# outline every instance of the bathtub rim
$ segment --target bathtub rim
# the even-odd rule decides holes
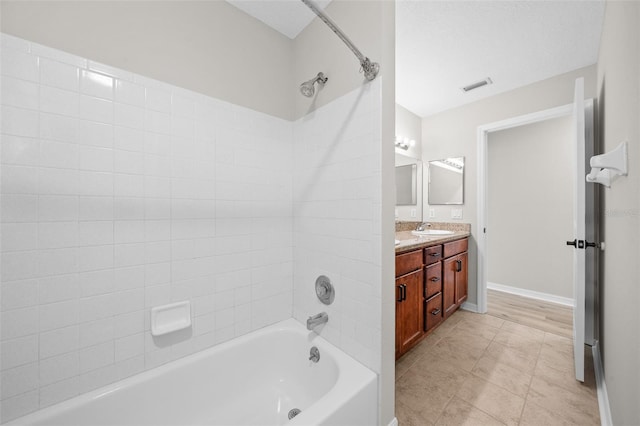
[[[261,328],[211,347],[168,362],[161,365],[120,380],[17,418],[2,424],[8,426],[29,425],[35,422],[41,422],[87,404],[106,395],[155,379],[167,373],[197,362],[221,352],[240,345],[257,337],[275,332],[290,332],[298,335],[306,341],[310,346],[318,346],[321,352],[332,357],[338,367],[337,381],[328,391],[300,414],[290,421],[287,425],[304,425],[307,418],[311,417],[315,424],[319,423],[328,418],[337,410],[345,405],[350,399],[369,386],[373,382],[377,383],[377,374],[361,363],[313,331],[307,331],[303,325],[292,317],[287,319]]]

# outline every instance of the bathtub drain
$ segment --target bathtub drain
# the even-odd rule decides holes
[[[301,411],[300,409],[294,408],[295,409],[291,409],[288,414],[288,419],[292,419],[300,413]]]

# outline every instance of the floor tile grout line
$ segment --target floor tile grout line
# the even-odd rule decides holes
[[[526,406],[531,389],[531,387],[538,365],[538,364],[542,350],[542,346],[544,345],[544,339],[543,337],[543,341],[538,350],[538,353],[536,357],[536,362],[534,366],[530,381],[529,382],[526,394],[524,399],[524,403],[521,411],[519,420],[518,424],[522,423],[522,419],[524,412],[524,410]]]
[[[453,399],[457,396],[458,390],[456,390],[456,392],[448,399],[446,404],[445,404],[443,409],[441,411],[433,424],[436,425],[437,425],[439,420],[441,419],[445,412],[447,408]]]

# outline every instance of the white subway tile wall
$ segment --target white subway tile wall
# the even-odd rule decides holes
[[[294,317],[304,323],[309,315],[325,311],[329,314],[329,322],[319,329],[325,338],[376,372],[381,370],[381,250],[380,244],[381,178],[380,167],[381,149],[381,78],[317,110],[311,115],[297,121],[294,126],[294,182],[293,186],[294,232]],[[328,276],[336,289],[335,302],[328,307],[316,298],[314,283],[319,274]]]
[[[282,120],[7,35],[2,35],[1,66],[2,111],[1,146],[1,369],[2,423],[20,416],[292,316],[293,292],[293,224],[292,211],[293,123]],[[193,328],[188,332],[154,339],[149,334],[150,307],[188,298],[192,302]]]

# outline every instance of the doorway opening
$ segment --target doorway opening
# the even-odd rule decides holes
[[[488,136],[487,164],[487,229],[491,231],[487,243],[487,309],[488,314],[570,338],[572,337],[573,278],[573,253],[560,239],[573,234],[573,190],[575,173],[572,167],[574,156],[572,152],[573,120],[571,116],[563,116],[492,132]]]
[[[490,154],[489,145],[490,136],[495,138],[500,135],[507,135],[504,131],[514,130],[528,126],[556,121],[569,118],[573,111],[573,104],[563,106],[508,119],[479,127],[478,132],[478,225],[482,226],[478,241],[478,283],[477,294],[478,312],[487,313],[487,291],[489,280],[489,270],[493,253],[490,252],[491,246],[487,231],[491,220],[489,207],[490,195],[489,158]],[[545,173],[545,164],[532,165],[527,162],[529,180],[532,180],[531,185],[535,186],[536,176]],[[513,229],[513,224],[527,220],[527,217],[511,217],[507,216],[511,226],[504,234],[519,235],[521,227]],[[528,241],[520,240],[517,247],[500,247],[511,251],[511,255],[518,250],[525,256]],[[499,285],[513,287],[512,284],[496,282],[492,285]],[[511,162],[521,163],[521,159],[512,157]],[[571,304],[569,296],[561,300]],[[531,273],[531,271],[520,271],[524,274]],[[509,177],[505,176],[504,179],[507,184]],[[507,272],[512,274],[514,270]],[[544,293],[543,290],[536,293]]]

